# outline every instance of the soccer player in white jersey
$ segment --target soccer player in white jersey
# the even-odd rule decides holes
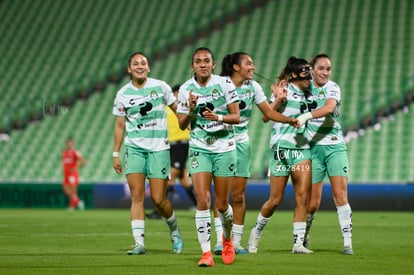
[[[252,58],[246,52],[235,52],[224,57],[222,61],[222,71],[220,75],[229,77],[236,86],[236,90],[239,96],[240,123],[233,126],[235,135],[237,158],[237,162],[236,173],[231,186],[231,193],[233,212],[233,229],[232,233],[233,243],[236,254],[245,254],[249,253],[241,246],[241,241],[244,229],[244,223],[246,207],[245,200],[245,194],[247,183],[250,173],[250,145],[248,131],[248,124],[252,113],[253,105],[256,105],[265,116],[274,121],[296,125],[297,119],[293,118],[287,117],[272,109],[267,101],[267,98],[260,84],[253,80],[253,76],[255,69]],[[221,240],[217,238],[218,241],[213,251],[216,254],[220,253],[222,248]],[[217,232],[220,232],[220,221],[215,212],[214,226]]]
[[[114,133],[113,162],[113,167],[117,173],[122,173],[123,169],[119,157],[119,153],[123,140],[125,144],[125,172],[131,195],[130,214],[132,233],[136,244],[126,253],[130,255],[146,254],[146,249],[144,244],[145,216],[144,204],[145,194],[145,180],[149,179],[151,198],[158,211],[169,227],[172,246],[174,253],[181,253],[183,249],[183,243],[177,221],[171,203],[165,196],[170,169],[170,161],[165,106],[169,106],[175,111],[177,107],[176,100],[169,85],[163,81],[148,77],[150,66],[147,56],[140,52],[135,52],[130,57],[128,63],[128,72],[131,77],[131,81],[122,87],[116,94],[113,109],[113,113],[116,117]]]
[[[263,231],[273,213],[283,199],[284,192],[290,175],[294,189],[295,207],[293,221],[293,233],[294,239],[292,253],[297,254],[309,254],[314,252],[303,246],[306,224],[306,209],[309,191],[311,183],[311,156],[308,142],[304,134],[303,128],[296,129],[287,124],[283,124],[278,122],[273,122],[273,127],[270,141],[270,145],[272,152],[269,163],[270,183],[270,192],[269,199],[263,204],[257,218],[256,223],[250,233],[248,244],[247,246],[249,253],[257,253],[259,241]],[[280,86],[271,86],[274,90],[271,99],[271,106],[278,109],[283,115],[291,117],[296,117],[307,110],[309,101],[307,99],[310,95],[311,68],[307,61],[301,58],[291,57],[288,61],[286,66],[279,77],[279,81],[288,80],[287,92],[284,98],[279,96],[284,94],[280,90]]]
[[[203,267],[213,267],[214,263],[211,250],[211,216],[210,212],[211,200],[211,182],[214,181],[214,198],[223,227],[223,233],[222,237],[223,243],[222,259],[225,264],[232,264],[235,258],[235,253],[231,238],[233,218],[233,212],[229,202],[230,184],[236,168],[236,146],[233,133],[230,124],[236,124],[240,122],[239,106],[238,102],[239,98],[234,85],[229,79],[213,74],[215,63],[212,51],[204,46],[193,51],[191,66],[195,75],[180,86],[177,111],[180,128],[184,130],[190,125],[189,171],[193,182],[197,203],[195,219],[197,234],[202,251],[202,256],[197,265]]]
[[[304,243],[305,247],[309,245],[309,231],[321,201],[323,185],[323,181],[326,175],[328,175],[333,195],[333,200],[336,207],[344,244],[343,251],[344,255],[351,255],[354,253],[352,247],[352,211],[348,199],[347,183],[348,179],[349,167],[347,149],[344,141],[340,124],[338,120],[339,116],[339,107],[341,99],[341,94],[340,87],[334,82],[330,80],[331,72],[331,61],[328,55],[324,54],[319,54],[314,57],[311,62],[313,77],[313,81],[311,84],[313,99],[316,104],[315,109],[304,114],[299,118],[302,124],[307,121],[306,133],[310,141],[312,158],[312,181],[311,194],[307,212],[307,229]]]

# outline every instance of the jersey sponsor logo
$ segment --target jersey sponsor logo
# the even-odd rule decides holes
[[[233,90],[229,92],[230,96],[230,100],[237,98],[238,98],[238,94],[236,90]]]
[[[149,122],[151,123],[142,124],[138,124],[137,127],[138,129],[147,128],[154,127],[158,124],[155,122]]]

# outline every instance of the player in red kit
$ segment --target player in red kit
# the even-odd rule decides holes
[[[78,198],[79,173],[77,170],[85,165],[86,161],[79,151],[75,149],[74,143],[74,139],[70,137],[66,140],[66,147],[62,154],[63,173],[64,175],[63,184],[63,188],[64,194],[68,197],[69,201],[69,210],[74,210],[77,206],[80,210],[84,210],[84,202]]]

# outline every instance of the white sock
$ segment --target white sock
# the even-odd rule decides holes
[[[220,217],[215,217],[214,220],[214,226],[216,234],[216,239],[217,239],[216,243],[219,244],[223,243],[222,242],[223,229]]]
[[[303,244],[305,232],[306,230],[306,222],[294,222],[293,224],[293,228],[294,244]]]
[[[260,237],[264,229],[264,228],[267,224],[270,219],[270,216],[269,218],[263,217],[261,213],[260,212],[257,218],[256,223],[253,229],[257,237]]]
[[[244,227],[244,225],[234,224],[233,223],[232,235],[233,239],[233,243],[234,247],[240,246],[241,241],[243,233]]]
[[[344,242],[344,246],[352,246],[352,212],[351,208],[349,204],[345,204],[347,205],[339,206],[338,205],[337,210],[340,227]]]
[[[145,225],[145,221],[143,220],[131,220],[131,225],[133,237],[135,241],[135,244],[138,244],[142,246],[146,246],[144,244],[144,237]]]
[[[165,221],[169,228],[171,233],[178,230],[177,220],[176,219],[174,211],[171,216],[167,219],[164,218]]]
[[[233,211],[231,205],[228,205],[228,206],[227,210],[223,213],[219,212],[219,216],[221,220],[223,231],[224,238],[227,240],[231,239],[231,234],[233,223]]]
[[[195,218],[196,228],[198,239],[199,242],[203,253],[210,251],[211,251],[210,239],[211,237],[211,219],[210,210],[196,210]]]

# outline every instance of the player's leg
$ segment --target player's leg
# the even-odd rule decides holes
[[[126,175],[131,197],[130,216],[132,232],[133,237],[135,241],[135,244],[132,249],[127,251],[127,254],[132,255],[138,255],[146,253],[144,238],[145,228],[145,213],[144,209],[145,189],[145,175],[142,173],[130,173]]]
[[[322,196],[323,183],[322,182],[318,182],[312,184],[309,196],[309,200],[307,208],[306,223],[306,231],[305,233],[303,245],[308,249],[310,245],[309,236],[311,228],[312,228],[313,222],[316,216],[316,213],[319,208]]]
[[[236,149],[237,153],[237,162],[236,173],[234,177],[231,188],[231,193],[233,212],[233,233],[232,231],[233,243],[235,248],[236,254],[247,254],[248,252],[241,246],[241,242],[244,230],[245,211],[246,211],[245,195],[248,179],[251,176],[250,171],[251,162],[250,161],[251,157],[250,150],[250,144],[248,141],[246,142],[237,143]]]
[[[149,179],[151,198],[157,210],[163,218],[169,228],[172,245],[174,253],[182,253],[184,244],[182,239],[177,221],[171,202],[166,197],[166,193],[168,177],[170,173],[170,153],[168,149],[163,151],[160,151],[148,153],[148,158],[147,175]]]
[[[234,177],[231,188],[231,193],[233,212],[233,232],[232,230],[233,243],[235,248],[236,254],[247,254],[248,252],[241,246],[241,242],[243,234],[244,228],[244,223],[246,207],[245,200],[245,195],[247,183],[247,177]]]
[[[349,164],[347,152],[345,147],[339,145],[337,146],[333,146],[327,147],[330,151],[327,163],[328,173],[331,185],[334,202],[337,208],[338,217],[344,244],[343,254],[347,255],[353,255],[354,253],[352,247],[352,210],[349,203],[347,186],[349,173]]]
[[[213,253],[216,255],[221,255],[222,253],[223,248],[222,241],[223,229],[221,219],[220,219],[216,204],[215,205],[215,201],[213,205],[214,221],[214,228],[216,235],[216,245],[214,246]]]
[[[343,239],[344,244],[343,254],[350,255],[354,254],[352,247],[352,210],[349,203],[348,199],[347,188],[347,178],[342,176],[331,176],[330,179],[334,201],[337,208],[337,213]]]
[[[215,202],[222,225],[223,231],[222,240],[223,242],[222,259],[225,264],[232,264],[235,258],[235,253],[231,233],[232,235],[233,219],[233,210],[229,202],[229,196],[233,177],[235,173],[237,158],[236,150],[218,154],[214,156],[213,168],[214,174],[213,178],[214,182],[214,196]]]
[[[323,183],[327,173],[326,160],[327,156],[323,146],[315,145],[310,149],[312,160],[312,183],[310,191],[308,197],[309,199],[307,207],[306,226],[306,230],[303,244],[306,248],[310,248],[310,237],[309,239],[311,229],[321,202],[322,197]]]
[[[295,208],[293,222],[293,230],[294,242],[292,250],[292,253],[297,254],[309,254],[314,252],[303,246],[304,238],[306,230],[306,215],[308,200],[308,196],[310,192],[311,184],[311,159],[306,159],[297,164],[292,167],[292,174],[291,174],[294,191],[295,201]]]
[[[284,193],[285,189],[289,176],[276,176],[272,173],[270,176],[270,190],[269,199],[263,204],[256,220],[255,226],[253,228],[250,233],[247,248],[249,253],[257,253],[259,241],[265,227],[269,221],[275,210],[279,205],[283,198]]]
[[[211,196],[211,190],[212,174],[209,172],[200,172],[196,173],[191,173],[192,180],[194,185],[194,189],[197,200],[197,207],[195,215],[195,221],[198,240],[202,251],[202,256],[198,263],[199,266],[214,266],[214,263],[211,250],[211,245],[210,241],[211,237],[211,216],[210,212]]]

